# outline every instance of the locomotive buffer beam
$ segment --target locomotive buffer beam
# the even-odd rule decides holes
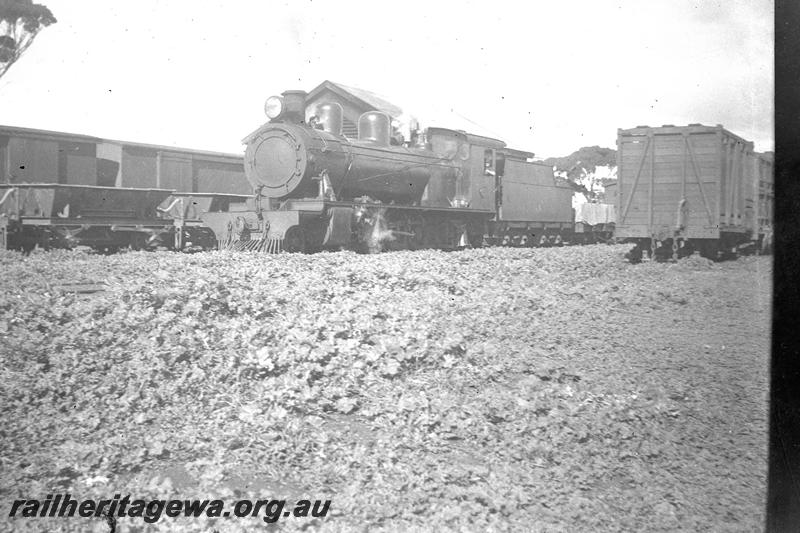
[[[205,225],[214,232],[220,249],[238,249],[235,243],[264,241],[262,247],[275,248],[280,248],[288,230],[294,226],[299,225],[301,213],[295,210],[289,211],[269,211],[257,212],[253,211],[231,212],[205,212],[201,217]],[[259,244],[256,248],[262,248]]]

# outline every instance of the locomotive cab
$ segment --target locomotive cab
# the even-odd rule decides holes
[[[432,184],[428,205],[448,205],[452,207],[495,211],[495,191],[498,186],[498,167],[502,171],[504,167],[504,160],[501,152],[506,146],[504,142],[487,137],[467,133],[463,131],[440,128],[427,128],[430,149],[440,157],[453,161],[458,170],[454,178],[449,182],[438,185]]]

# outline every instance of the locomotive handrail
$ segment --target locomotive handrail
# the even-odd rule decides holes
[[[418,163],[420,164],[415,164],[403,166],[401,171],[404,172],[416,168],[435,166],[443,166],[446,168],[450,168],[445,165],[441,165],[437,163]],[[362,177],[357,181],[364,181],[373,180],[373,179],[396,174],[399,171],[395,170],[394,171]]]
[[[324,153],[329,150],[327,141],[323,136],[319,134],[317,129],[315,128],[310,128],[310,129],[316,137],[317,138],[322,141],[323,145],[322,149],[320,150]]]
[[[349,176],[352,169],[355,158],[353,154],[352,145],[349,143],[342,143],[341,145],[343,149],[346,154],[347,161],[347,165],[343,174],[339,191],[334,190],[334,195],[338,198]]]

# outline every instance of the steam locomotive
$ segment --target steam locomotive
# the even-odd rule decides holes
[[[269,121],[245,138],[245,173],[254,193],[242,203],[231,203],[227,212],[206,212],[201,219],[213,231],[221,248],[273,252],[311,252],[326,249],[351,249],[366,252],[400,249],[436,248],[441,249],[500,244],[522,246],[556,245],[576,240],[571,202],[572,189],[555,181],[551,167],[532,160],[534,154],[509,148],[502,141],[457,130],[433,127],[413,133],[408,141],[392,129],[391,117],[380,111],[363,112],[358,121],[358,138],[352,141],[342,134],[343,110],[338,102],[323,103],[307,110],[305,91],[287,91],[266,101],[265,112]]]

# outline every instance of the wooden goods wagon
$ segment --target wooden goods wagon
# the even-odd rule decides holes
[[[32,183],[46,183],[114,187],[171,189],[183,192],[194,192],[236,194],[250,194],[250,187],[244,176],[243,159],[241,155],[111,140],[75,134],[0,125],[0,183],[7,184]]]
[[[30,251],[37,245],[44,247],[70,247],[74,245],[84,245],[109,251],[124,247],[145,248],[157,245],[163,237],[173,231],[173,222],[158,217],[157,206],[168,198],[172,191],[157,189],[141,189],[55,184],[20,183],[16,184],[0,184],[0,248],[11,248]]]
[[[644,249],[651,253],[682,255],[698,248],[703,255],[716,259],[720,253],[734,252],[741,246],[758,240],[758,230],[754,221],[757,191],[757,155],[753,151],[753,144],[718,125],[713,127],[695,124],[687,126],[639,127],[618,131],[617,152],[618,176],[616,200],[617,214],[616,237],[636,243],[633,260]]]

